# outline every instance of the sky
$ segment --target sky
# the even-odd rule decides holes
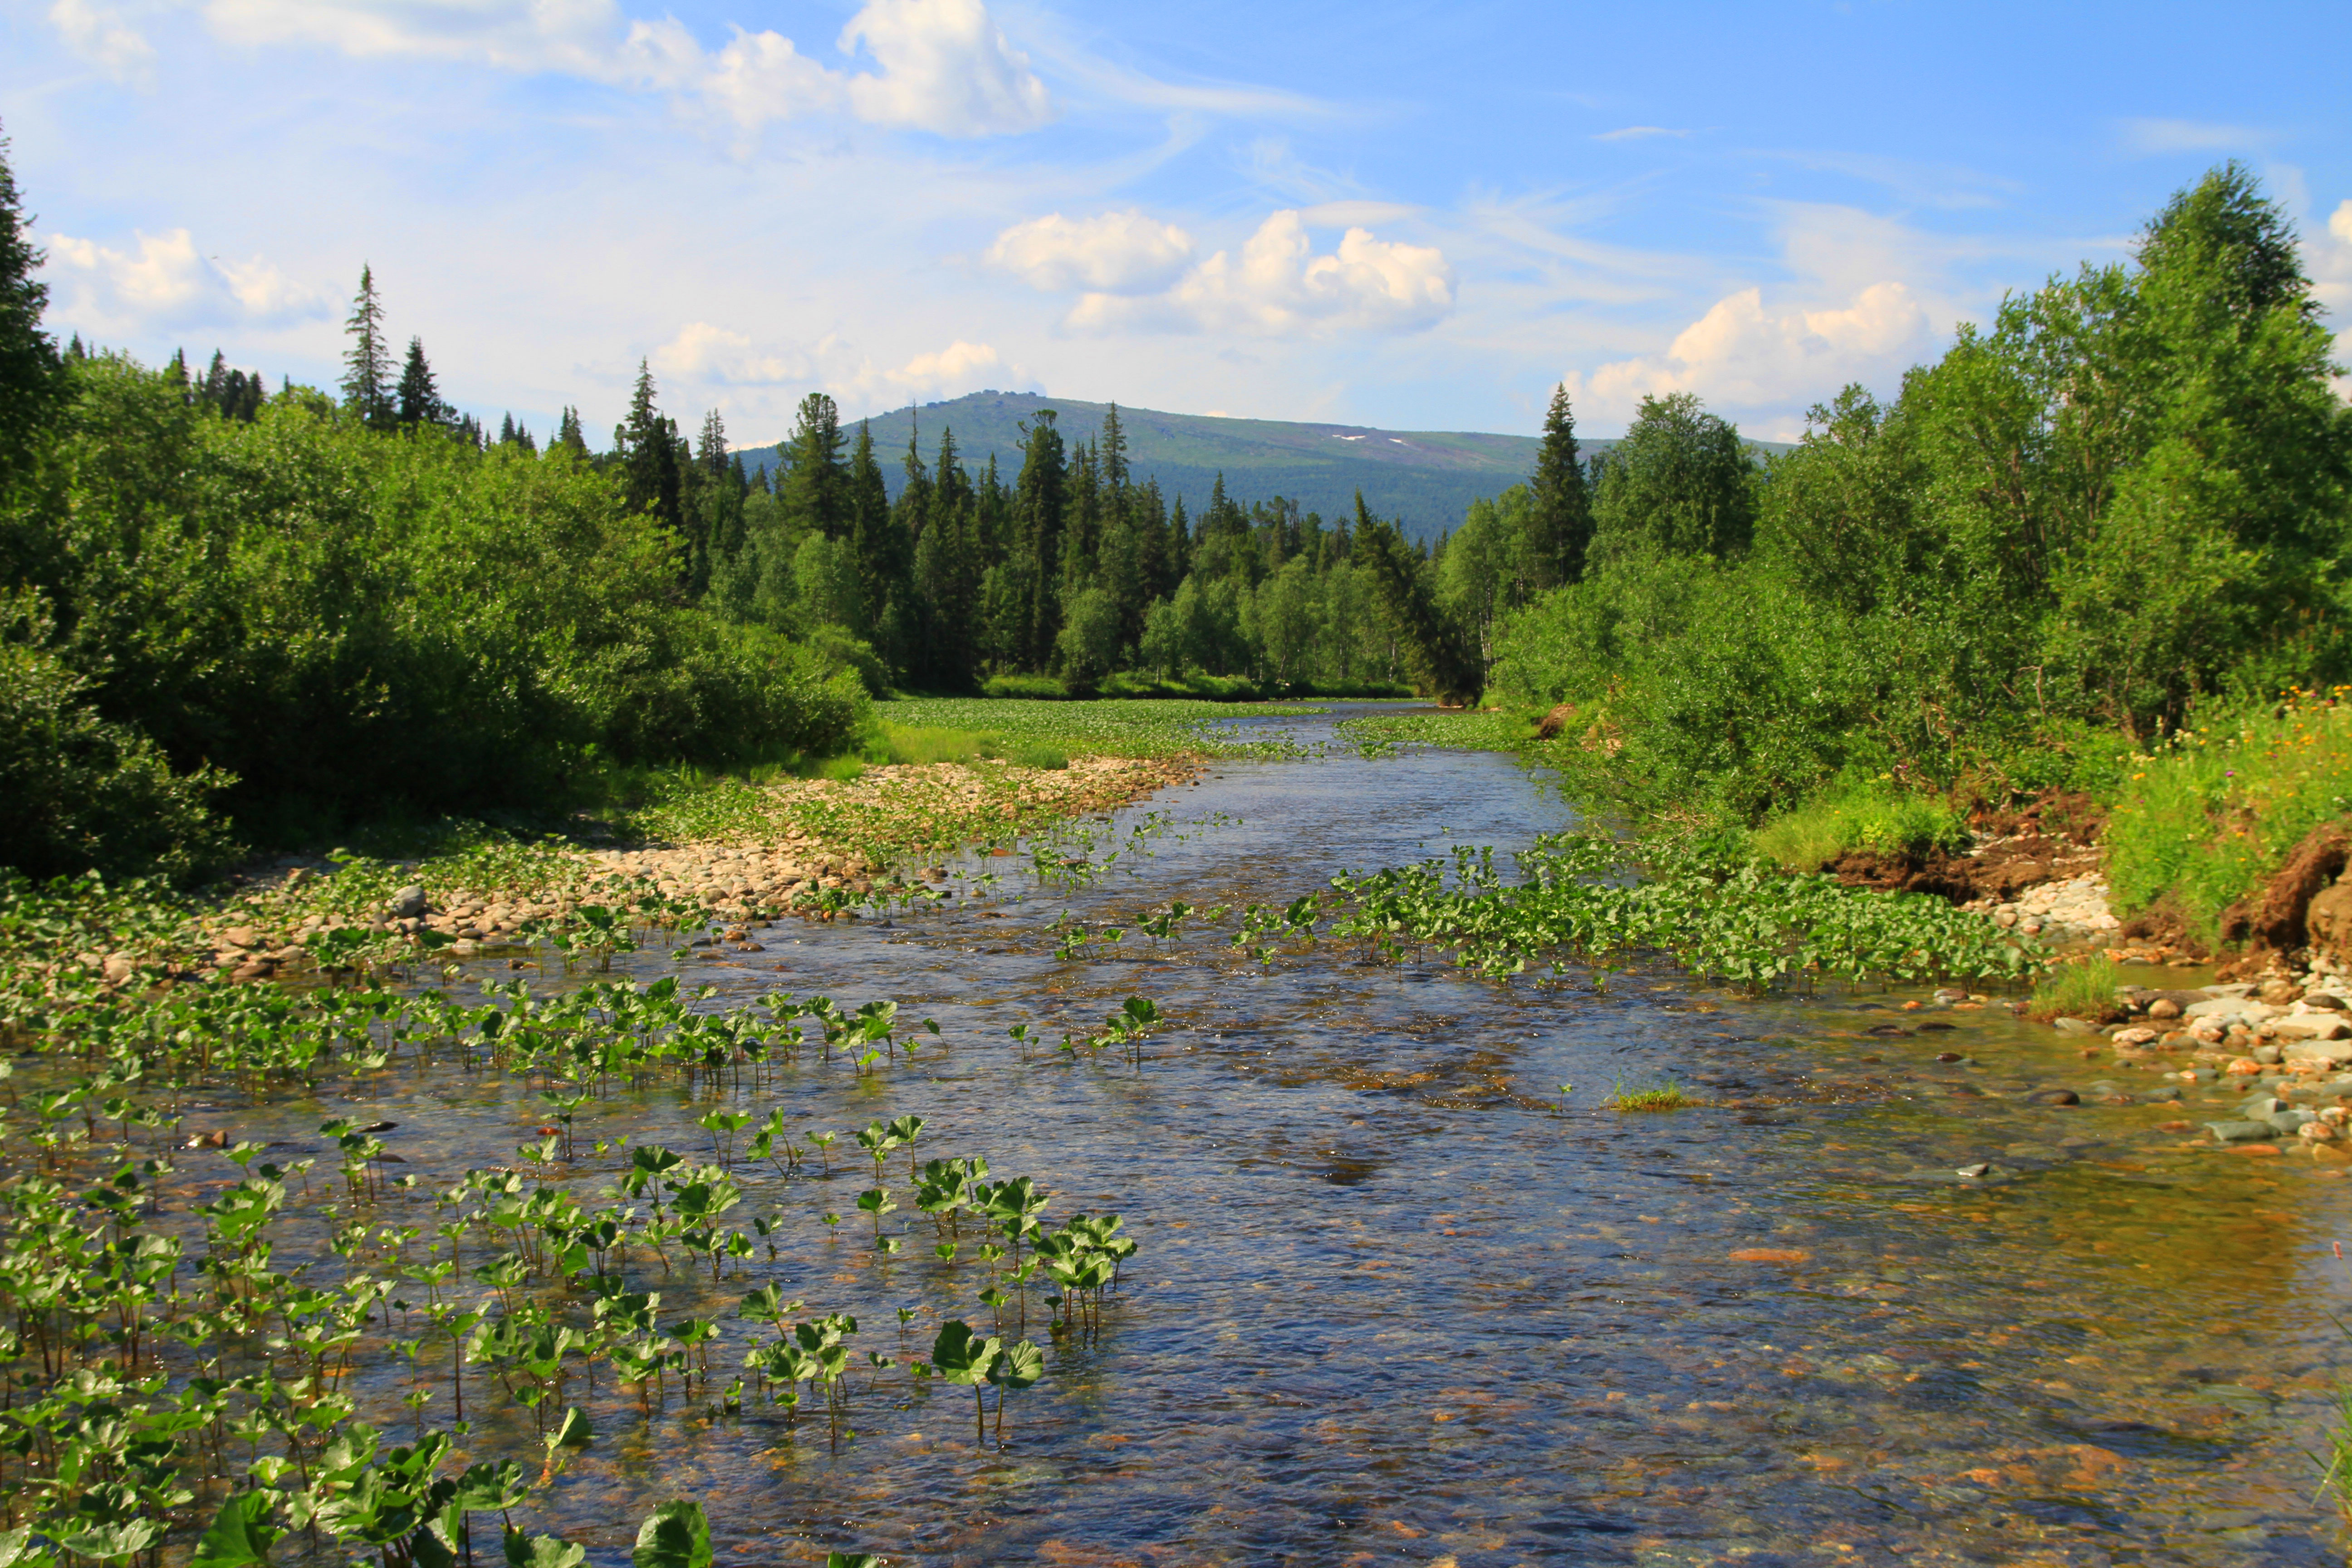
[[[2003,296],[2083,264],[2127,259],[2134,234],[2170,194],[2223,159],[2243,159],[2295,221],[2345,357],[2352,341],[2352,5],[2318,5],[1554,4],[1044,0],[0,0],[0,129],[47,261],[51,327],[160,363],[173,350],[331,387],[362,266],[372,267],[395,340],[420,337],[447,398],[493,423],[509,411],[543,435],[570,404],[603,446],[645,363],[665,409],[691,430],[714,408],[737,445],[778,439],[805,393],[830,392],[849,417],[992,387],[1199,414],[1534,435],[1553,386],[1568,386],[1582,433],[1617,434],[1644,395],[1687,390],[1754,437],[1794,438],[1808,409],[1856,380],[1885,395]]]

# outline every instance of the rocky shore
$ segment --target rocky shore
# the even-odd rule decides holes
[[[117,987],[152,979],[253,983],[352,960],[381,963],[442,951],[461,957],[575,924],[583,906],[656,904],[656,920],[714,925],[829,912],[827,892],[860,899],[946,880],[938,858],[973,844],[1005,843],[1056,822],[1112,809],[1192,780],[1202,764],[1196,756],[1158,758],[1077,757],[1062,769],[950,763],[870,767],[854,780],[780,780],[737,802],[711,832],[669,842],[547,847],[504,858],[375,864],[291,856],[243,869],[226,900],[175,940],[145,951],[79,953],[75,963],[100,984]]]

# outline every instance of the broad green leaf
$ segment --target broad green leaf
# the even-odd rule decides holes
[[[707,1518],[699,1503],[680,1500],[662,1504],[642,1523],[632,1558],[633,1568],[711,1568],[714,1556]]]
[[[267,1568],[268,1548],[282,1533],[270,1523],[277,1499],[268,1490],[253,1489],[229,1497],[197,1543],[189,1568]],[[13,1560],[4,1552],[0,1552],[0,1566]]]

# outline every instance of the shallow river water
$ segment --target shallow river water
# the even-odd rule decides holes
[[[1032,1174],[1054,1194],[1045,1219],[1117,1210],[1139,1247],[1092,1343],[1050,1340],[1041,1298],[1026,1309],[1046,1375],[1009,1405],[1003,1445],[976,1440],[970,1391],[885,1373],[836,1454],[821,1423],[671,1403],[649,1415],[600,1378],[594,1444],[541,1518],[616,1564],[653,1502],[689,1496],[709,1510],[723,1563],[818,1561],[829,1545],[922,1564],[1455,1563],[2319,1563],[2343,1561],[2333,1511],[2314,1492],[2352,1280],[2334,1252],[2351,1197],[2340,1166],[2200,1148],[2159,1122],[2219,1116],[2220,1092],[2116,1067],[2001,1009],[1902,1012],[1926,991],[1751,1000],[1657,970],[1553,985],[1468,979],[1433,960],[1383,968],[1330,942],[1257,965],[1212,935],[1160,948],[1134,930],[1108,956],[1059,960],[1045,925],[1062,913],[1125,924],[1156,904],[1276,902],[1321,889],[1333,870],[1403,864],[1464,843],[1511,849],[1569,817],[1511,758],[1413,749],[1369,760],[1336,746],[1318,761],[1219,763],[1201,783],[1120,814],[1118,831],[1160,811],[1170,827],[1082,891],[1003,890],[890,922],[781,923],[758,934],[766,950],[689,965],[730,1005],[777,986],[936,1018],[947,1043],[861,1079],[837,1063],[776,1069],[745,1108],[843,1132],[831,1179],[742,1167],[751,1211],[788,1215],[780,1255],[719,1286],[632,1265],[671,1313],[724,1314],[758,1282],[861,1320],[854,1349],[919,1354],[944,1317],[985,1321],[983,1265],[934,1259],[929,1226],[901,1191],[902,1253],[877,1257],[855,1194],[873,1179],[846,1130],[907,1112],[929,1119],[919,1155],[985,1154],[996,1176]],[[247,1135],[317,1146],[316,1122],[355,1100],[402,1126],[385,1139],[432,1191],[468,1166],[505,1162],[545,1109],[497,1075],[394,1071],[303,1104],[197,1109]],[[1082,1028],[1136,994],[1169,1016],[1142,1066],[1015,1050],[1008,1026]],[[592,1108],[581,1131],[709,1152],[697,1101],[674,1088]],[[1607,1092],[1673,1077],[1711,1103],[1665,1114],[1603,1110]],[[477,1455],[536,1451],[510,1411],[478,1422]],[[610,1156],[566,1176],[591,1205],[615,1167]],[[368,1393],[398,1431],[394,1366]],[[616,965],[650,977],[678,966],[650,951]],[[2032,1104],[2031,1092],[2063,1083],[2084,1104]],[[1272,721],[1311,742],[1329,720]]]

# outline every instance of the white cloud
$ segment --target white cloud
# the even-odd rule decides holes
[[[1660,137],[1685,138],[1691,134],[1687,129],[1673,129],[1645,125],[1633,125],[1596,134],[1592,139],[1606,142],[1630,141]]]
[[[1334,253],[1316,256],[1301,213],[1286,209],[1270,215],[1235,255],[1221,249],[1191,269],[1162,294],[1136,298],[1098,290],[1084,294],[1067,319],[1074,329],[1102,330],[1123,326],[1275,336],[1347,331],[1408,331],[1430,326],[1454,310],[1454,270],[1440,249],[1378,239],[1363,227],[1349,227]]]
[[[1725,298],[1675,338],[1664,353],[1606,363],[1589,375],[1570,375],[1570,395],[1597,418],[1629,417],[1643,395],[1690,392],[1713,404],[1750,407],[1825,399],[1844,383],[1890,374],[1918,359],[1930,347],[1935,331],[1927,310],[1906,284],[1883,280],[1862,289],[1841,307],[1767,311],[1759,288],[1746,289]]]
[[[862,42],[882,68],[879,75],[860,74],[845,83],[850,102],[860,118],[876,124],[909,126],[953,136],[977,136],[1034,130],[1054,118],[1049,93],[1021,52],[1011,47],[981,0],[870,0],[840,34],[839,47],[847,54]]]
[[[1051,96],[1023,54],[1009,45],[982,0],[868,0],[839,36],[845,54],[864,46],[880,68],[877,72],[837,71],[802,53],[793,40],[772,30],[744,32],[709,53],[677,18],[627,19],[614,0],[206,0],[205,17],[217,35],[248,46],[313,44],[361,58],[401,56],[475,64],[528,74],[562,74],[636,90],[661,91],[717,112],[748,133],[768,122],[818,112],[846,111],[867,122],[967,137],[1031,131],[1053,118]],[[59,10],[90,0],[60,0]]]
[[[684,326],[673,339],[654,350],[648,358],[651,368],[663,379],[730,385],[772,385],[810,379],[814,369],[807,355],[758,353],[750,336],[698,321]]]
[[[1071,221],[1057,213],[1014,226],[1003,232],[982,259],[1017,276],[1037,289],[1056,292],[1080,288],[1107,294],[1157,290],[1174,282],[1193,253],[1193,240],[1181,229],[1131,210]]]
[[[135,253],[63,235],[47,237],[48,279],[57,293],[53,314],[73,330],[106,335],[215,323],[273,326],[328,314],[327,302],[314,291],[292,280],[266,260],[229,261],[200,255],[189,231],[182,227],[161,235],[138,234]]]
[[[796,397],[800,391],[824,389],[851,408],[894,405],[911,396],[954,395],[999,380],[1025,384],[1027,374],[1004,360],[992,345],[957,339],[942,349],[916,354],[893,370],[877,366],[872,355],[834,334],[805,347],[766,347],[744,332],[702,321],[687,324],[646,357],[663,387],[743,391],[782,387]]]
[[[120,81],[141,86],[149,85],[155,51],[147,40],[112,8],[95,0],[56,0],[47,16],[69,50]]]
[[[928,395],[956,395],[977,388],[981,378],[1006,367],[995,349],[987,343],[976,344],[958,340],[943,350],[917,355],[898,370],[887,374],[887,380],[911,393]]]

